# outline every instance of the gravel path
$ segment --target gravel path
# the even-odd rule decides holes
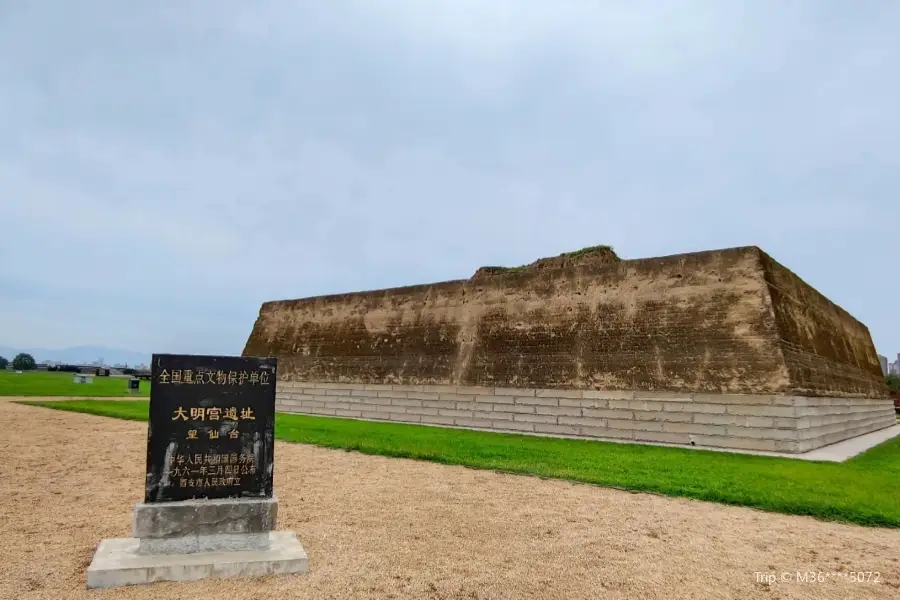
[[[5,415],[0,424],[0,599],[105,598],[163,600],[182,598],[286,599],[375,598],[459,599],[516,598],[576,599],[619,598],[659,599],[900,598],[900,531],[843,525],[711,504],[461,468],[280,443],[276,447],[276,491],[280,499],[278,528],[296,531],[311,559],[306,575],[247,580],[209,580],[86,592],[85,571],[101,538],[130,536],[131,506],[143,498],[146,424],[23,406],[0,400]],[[853,584],[832,576],[826,583],[759,583],[754,573],[869,571],[880,572],[880,582]]]

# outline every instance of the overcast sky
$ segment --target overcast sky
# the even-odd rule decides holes
[[[589,245],[611,244],[622,257],[634,258],[757,244],[870,327],[878,352],[895,356],[900,346],[900,3],[893,0],[726,1],[346,0],[79,0],[0,1],[0,345],[56,347],[96,344],[149,352],[240,353],[263,301],[469,277],[481,265],[515,265]]]

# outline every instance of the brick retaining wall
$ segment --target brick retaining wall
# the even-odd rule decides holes
[[[277,388],[276,411],[512,432],[671,443],[726,448],[799,453],[894,425],[896,417],[891,399],[848,398],[822,398],[797,396],[537,389],[412,385],[389,385],[280,381]]]

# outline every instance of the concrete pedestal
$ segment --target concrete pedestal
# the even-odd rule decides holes
[[[132,538],[102,540],[87,571],[87,588],[107,588],[169,580],[195,580],[210,577],[255,576],[306,572],[308,562],[307,555],[293,532],[273,532],[277,516],[277,499],[196,500],[135,505]]]

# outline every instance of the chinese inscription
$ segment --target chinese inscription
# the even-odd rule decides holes
[[[210,453],[211,454],[179,455],[170,457],[170,472],[178,479],[178,488],[204,488],[226,486],[240,486],[242,476],[251,476],[255,475],[257,468],[255,457],[251,454],[224,453],[220,454]]]
[[[269,358],[195,356],[189,355],[153,355],[147,468],[146,503],[205,498],[271,497],[274,443],[274,417],[276,360]]]
[[[190,407],[190,416],[184,407],[180,406],[174,410],[173,422],[179,420],[188,421],[233,421],[233,426],[228,430],[227,435],[230,439],[239,439],[240,433],[237,421],[242,420],[256,420],[252,407],[247,407],[240,409],[234,406],[226,408],[212,407],[207,408],[201,407]],[[221,428],[217,427],[209,428],[203,430],[210,440],[220,438]],[[199,439],[200,429],[188,429],[186,439]]]
[[[252,371],[243,370],[239,371],[232,370],[228,371],[200,367],[199,369],[162,369],[153,379],[154,383],[174,385],[253,385],[267,386],[272,384],[272,377],[266,370]]]

